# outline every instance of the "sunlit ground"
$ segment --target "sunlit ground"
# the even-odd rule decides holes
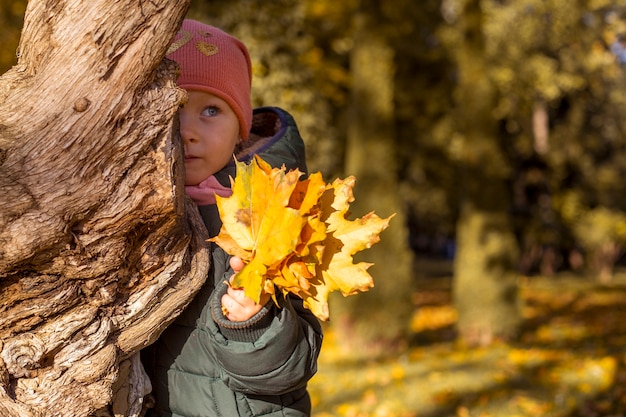
[[[485,349],[464,349],[454,342],[453,331],[456,313],[450,304],[449,281],[433,281],[433,288],[416,295],[419,306],[412,321],[416,344],[404,355],[391,360],[353,363],[339,356],[333,345],[332,331],[327,333],[320,360],[320,368],[310,385],[315,417],[345,416],[350,417],[380,416],[395,417],[487,417],[492,416],[573,417],[626,416],[626,276],[620,274],[612,285],[602,285],[575,277],[543,278],[527,279],[523,285],[525,328],[524,335],[518,344],[499,344]]]

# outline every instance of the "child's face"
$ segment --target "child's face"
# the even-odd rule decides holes
[[[202,91],[188,90],[188,102],[179,110],[180,130],[184,145],[185,167],[185,185],[196,185],[220,170],[231,160],[235,146],[239,138],[239,120],[227,102],[215,95]]]

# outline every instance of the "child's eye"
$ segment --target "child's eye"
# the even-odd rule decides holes
[[[202,111],[202,115],[205,116],[216,116],[219,112],[219,108],[215,106],[209,106]]]

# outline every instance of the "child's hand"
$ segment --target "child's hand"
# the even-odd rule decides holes
[[[248,320],[260,311],[264,305],[270,300],[270,294],[262,293],[261,295],[259,304],[255,303],[252,299],[246,296],[243,289],[236,289],[232,287],[229,287],[226,294],[223,295],[221,300],[223,313],[230,321],[240,322]],[[230,266],[236,273],[240,271],[244,265],[243,261],[237,257],[232,257],[230,260]],[[230,279],[232,283],[234,275]]]

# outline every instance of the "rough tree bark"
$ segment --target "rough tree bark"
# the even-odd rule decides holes
[[[135,353],[155,339],[163,328],[179,313],[202,283],[209,267],[205,236],[193,225],[201,222],[194,207],[183,194],[181,148],[174,127],[175,113],[185,94],[175,86],[175,64],[162,58],[188,7],[188,1],[31,0],[26,12],[17,65],[0,77],[0,317],[0,416],[43,416],[138,415],[142,397],[149,388]]]

